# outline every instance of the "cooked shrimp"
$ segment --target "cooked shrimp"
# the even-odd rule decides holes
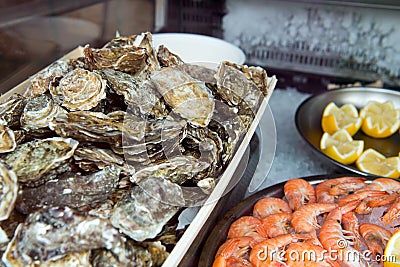
[[[228,232],[228,237],[230,238],[234,238],[239,237],[248,236],[252,237],[257,240],[260,241],[266,238],[266,234],[262,225],[262,221],[259,219],[255,217],[251,216],[242,216],[231,224],[231,225]]]
[[[382,217],[382,222],[387,225],[391,225],[394,226],[398,220],[400,215],[400,197],[397,197],[393,204],[387,209],[385,213]]]
[[[365,243],[363,241],[359,232],[359,222],[357,217],[353,211],[351,211],[342,215],[342,223],[343,229],[349,233],[350,233],[353,238],[354,245],[353,245],[355,249],[359,250],[366,247]]]
[[[351,182],[341,183],[334,186],[329,190],[329,193],[334,196],[342,196],[347,195],[363,188],[367,185],[366,183],[357,181],[358,182]]]
[[[293,229],[291,224],[292,214],[288,213],[275,213],[277,214],[273,214],[269,215],[262,219],[262,225],[266,234],[270,239],[279,235],[288,234],[293,232]]]
[[[307,242],[295,243],[290,244],[286,250],[285,256],[286,260],[286,265],[292,267],[341,267],[338,263],[329,258],[329,256],[325,254],[325,250],[321,247],[312,243],[308,241]]]
[[[360,191],[353,194],[351,194],[340,199],[336,202],[341,206],[351,202],[364,200],[364,199],[368,198],[381,196],[389,194],[383,191],[371,190],[367,190],[363,191]]]
[[[303,179],[293,179],[286,182],[284,186],[284,193],[289,205],[292,210],[296,210],[302,206],[308,203],[315,203],[316,199],[314,187],[307,181]]]
[[[367,244],[368,248],[376,259],[376,255],[380,255],[379,256],[383,255],[384,250],[388,241],[392,235],[392,233],[386,229],[382,227],[375,224],[372,224],[367,223],[360,225],[359,231],[362,236],[365,240]]]
[[[374,180],[371,183],[367,185],[367,188],[370,190],[376,190],[385,191],[389,193],[400,192],[400,182],[393,179],[385,178],[378,178]]]
[[[251,247],[255,244],[255,240],[250,237],[240,237],[238,238],[228,239],[225,243],[221,245],[216,254],[216,256],[214,261],[212,267],[239,266],[251,266],[249,260],[249,254]]]
[[[318,204],[319,203],[334,203],[335,201],[335,196],[334,196],[330,194],[330,189],[335,186],[339,184],[346,183],[363,183],[367,180],[365,178],[357,177],[340,177],[342,178],[330,179],[325,181],[318,184],[315,188],[315,192]]]
[[[373,208],[381,207],[386,205],[393,204],[393,202],[397,199],[398,195],[397,194],[394,194],[390,195],[386,195],[364,199],[360,204],[355,210],[357,214],[367,214],[371,213]]]
[[[321,227],[317,222],[317,216],[323,213],[329,212],[337,207],[337,204],[323,203],[314,203],[303,206],[293,213],[293,217],[291,222],[294,229],[296,233],[309,233],[313,232]]]
[[[267,197],[257,201],[253,209],[253,216],[261,219],[269,215],[276,213],[292,213],[292,211],[288,204],[288,203],[281,199],[272,197]]]
[[[319,239],[325,249],[329,251],[335,251],[337,254],[339,262],[344,266],[354,267],[361,266],[368,266],[368,264],[359,252],[347,244],[353,244],[350,242],[346,241],[349,237],[344,234],[341,224],[343,214],[344,214],[353,210],[359,205],[360,201],[353,201],[355,202],[350,202],[343,206],[340,206],[331,211],[325,219],[325,221],[322,226],[319,233]]]
[[[291,243],[300,241],[308,239],[309,237],[308,235],[296,234],[286,234],[282,235],[269,239],[267,239],[257,244],[251,249],[250,254],[250,262],[256,267],[269,266],[273,266],[277,264],[282,264],[284,260],[280,252],[282,248],[286,246]]]

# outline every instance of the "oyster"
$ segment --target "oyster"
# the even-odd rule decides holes
[[[67,266],[72,267],[90,267],[92,266],[89,260],[90,258],[90,251],[83,252],[77,253],[72,253],[62,257],[59,259],[53,259],[46,261],[42,261],[40,262],[36,261],[34,265],[36,267],[63,267]],[[3,262],[5,263],[7,267],[22,267],[26,266],[26,262],[21,257],[17,250],[16,245],[16,238],[12,238],[14,239],[9,243],[7,248],[2,258]],[[22,223],[16,231],[16,235],[20,233],[22,227]]]
[[[0,124],[0,153],[5,153],[13,151],[15,149],[17,145],[15,136],[14,131],[9,128],[6,126]]]
[[[194,125],[203,127],[208,125],[214,110],[214,100],[210,90],[205,86],[204,82],[198,81],[194,79],[184,71],[174,67],[160,69],[162,70],[152,72],[151,76],[151,80],[155,85],[157,89],[165,99],[166,103],[170,105],[174,111]]]
[[[9,244],[6,251],[3,255],[3,261],[10,266],[29,266],[32,264],[39,264],[44,262],[57,260],[72,253],[82,253],[94,249],[105,248],[113,253],[120,262],[125,262],[124,247],[124,242],[118,231],[106,220],[94,216],[84,215],[67,207],[51,207],[53,208],[44,209],[29,215],[25,222],[18,227],[13,239]],[[13,265],[13,257],[21,264],[19,265]]]
[[[60,79],[57,85],[53,83],[50,87],[50,92],[53,98],[57,103],[71,111],[81,110],[89,110],[98,105],[101,100],[106,98],[106,82],[99,74],[80,68],[76,68],[68,73]]]
[[[110,219],[112,224],[122,232],[137,241],[142,241],[146,239],[153,238],[159,233],[160,233],[163,227],[178,211],[180,207],[161,202],[161,200],[167,200],[171,202],[175,202],[182,203],[182,193],[178,185],[171,183],[164,179],[150,178],[142,182],[141,181],[141,186],[135,186],[122,200],[118,202],[114,208]]]
[[[30,84],[24,94],[24,96],[29,98],[41,95],[45,93],[49,88],[51,82],[55,79],[63,76],[73,69],[73,66],[69,65],[68,61],[58,60],[39,72],[31,79]]]
[[[162,67],[168,67],[180,65],[184,63],[182,59],[177,55],[171,52],[168,48],[163,45],[160,45],[158,49],[157,56],[159,62]]]
[[[206,67],[193,64],[189,64],[185,63],[185,64],[180,65],[181,69],[191,76],[193,78],[200,81],[208,83],[215,84],[216,82],[215,76],[216,72],[216,70],[212,69]]]
[[[48,181],[44,184],[37,187],[30,188],[26,187],[21,189],[18,194],[18,199],[16,205],[17,210],[24,214],[28,214],[36,211],[43,207],[47,207],[65,205],[74,208],[78,208],[91,205],[97,202],[105,201],[114,191],[117,187],[118,184],[120,171],[116,166],[111,165],[106,167],[102,170],[85,176],[78,173],[66,173],[58,176],[57,179]]]
[[[0,162],[0,221],[6,220],[10,215],[14,207],[15,202],[17,197],[18,187],[17,181],[17,177],[14,172],[7,167],[4,163]]]
[[[151,71],[160,68],[159,63],[157,59],[156,53],[153,48],[152,41],[152,36],[150,32],[146,32],[139,35],[123,36],[114,38],[102,48],[120,48],[122,47],[135,49],[135,47],[144,48],[148,57],[146,61],[147,69]]]
[[[143,181],[144,181],[150,177],[156,177],[169,180],[174,183],[178,184],[182,184],[204,170],[210,165],[205,162],[199,161],[195,158],[191,156],[179,156],[168,159],[166,162],[147,167],[143,169],[138,171],[130,178],[132,182],[141,185]]]
[[[184,154],[194,156],[197,160],[203,162],[208,167],[200,172],[196,173],[195,179],[200,180],[209,176],[209,175],[218,176],[223,166],[222,156],[223,150],[223,142],[219,135],[208,128],[199,128],[189,127],[187,136],[183,142],[183,146],[185,150]]]
[[[6,125],[14,129],[14,127],[19,127],[20,123],[20,117],[23,111],[24,107],[26,103],[26,99],[23,97],[19,95],[14,95],[4,102],[0,104],[0,124]]]
[[[112,150],[108,149],[99,148],[95,146],[87,146],[85,147],[78,147],[75,151],[74,156],[75,163],[77,163],[80,168],[88,172],[103,169],[107,166],[112,165],[116,165],[127,174],[134,173],[134,168],[126,165],[125,160],[119,155],[114,153]]]
[[[145,48],[138,47],[132,46],[114,47],[97,49],[91,48],[87,44],[84,49],[85,60],[87,64],[91,70],[99,70],[109,68],[121,71],[135,75],[140,75],[143,71],[147,69],[147,64],[148,54]]]
[[[138,78],[128,74],[110,69],[105,69],[101,71],[103,76],[109,83],[111,87],[118,95],[122,95],[126,104],[135,115],[140,116],[144,116],[151,115],[157,118],[165,117],[168,113],[164,101],[159,93],[146,82],[142,81]]]
[[[27,131],[36,131],[40,129],[42,131],[46,131],[43,129],[48,129],[49,122],[59,113],[66,113],[66,111],[59,106],[51,99],[45,95],[39,95],[41,96],[34,97],[28,100],[20,119],[21,123],[21,127]]]
[[[56,174],[68,169],[63,166],[69,158],[71,158],[75,150],[78,145],[78,141],[68,138],[66,139],[58,137],[53,138],[43,139],[39,139],[19,145],[14,151],[4,156],[4,161],[11,166],[13,170],[16,174],[20,183],[28,186],[41,184],[52,178],[52,176],[47,174]],[[59,171],[56,170],[60,167]]]
[[[71,112],[65,114],[60,114],[54,118],[52,122],[50,122],[49,127],[62,137],[71,137],[79,141],[100,142],[104,142],[114,144],[121,144],[122,140],[123,121],[126,113],[122,111],[116,111],[107,115],[101,112],[79,111]]]
[[[147,242],[137,243],[129,239],[125,244],[125,250],[127,261],[127,266],[147,267],[154,266],[161,266],[169,254],[164,246],[159,242]],[[118,267],[125,267],[125,265],[121,265],[109,251],[103,249],[99,250],[93,251],[92,261],[93,267],[109,266]]]
[[[5,246],[9,241],[8,237],[6,233],[1,227],[0,225],[0,251],[3,251]]]

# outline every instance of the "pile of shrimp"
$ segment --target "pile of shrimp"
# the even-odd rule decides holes
[[[254,206],[252,215],[242,216],[231,224],[226,242],[218,248],[212,267],[229,266],[334,266],[384,266],[382,256],[386,245],[392,234],[398,230],[400,210],[400,182],[392,179],[382,178],[369,181],[361,177],[343,177],[324,181],[314,186],[304,179],[293,179],[284,183],[284,199],[270,197],[266,197],[256,202]]]

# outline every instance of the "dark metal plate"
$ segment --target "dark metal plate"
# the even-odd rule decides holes
[[[352,172],[363,175],[371,175],[357,169],[355,165],[346,165],[338,162],[328,157],[320,150],[319,145],[323,132],[321,126],[321,121],[324,108],[329,102],[333,101],[339,106],[349,103],[354,104],[359,110],[371,100],[382,102],[390,100],[394,103],[395,107],[400,108],[400,92],[386,89],[370,88],[361,87],[359,88],[349,88],[330,91],[310,97],[303,102],[298,108],[296,112],[295,121],[298,132],[316,153],[324,159],[340,167]],[[369,137],[360,130],[352,138],[356,140],[364,140],[364,149],[373,148],[388,157],[398,155],[400,146],[400,134],[397,132],[388,138],[380,139]]]
[[[266,197],[274,197],[283,198],[284,194],[283,189],[285,182],[283,182],[266,188],[247,198],[225,214],[219,222],[215,226],[209,235],[203,247],[198,266],[201,267],[211,267],[213,263],[215,255],[218,249],[226,240],[230,225],[241,216],[250,215],[252,214],[254,204],[259,200]],[[349,176],[349,175],[338,174],[336,175],[326,175],[310,176],[301,178],[309,181],[312,185],[317,184],[327,179],[331,179],[340,177]],[[358,176],[353,174],[350,176]]]

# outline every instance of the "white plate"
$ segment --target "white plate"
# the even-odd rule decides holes
[[[158,49],[159,44],[163,44],[172,52],[179,55],[182,60],[188,63],[195,63],[203,65],[207,65],[207,63],[219,63],[222,61],[228,61],[239,64],[244,64],[246,58],[244,53],[241,49],[234,45],[221,39],[216,38],[203,35],[183,33],[162,33],[158,34],[152,34],[154,46]]]

